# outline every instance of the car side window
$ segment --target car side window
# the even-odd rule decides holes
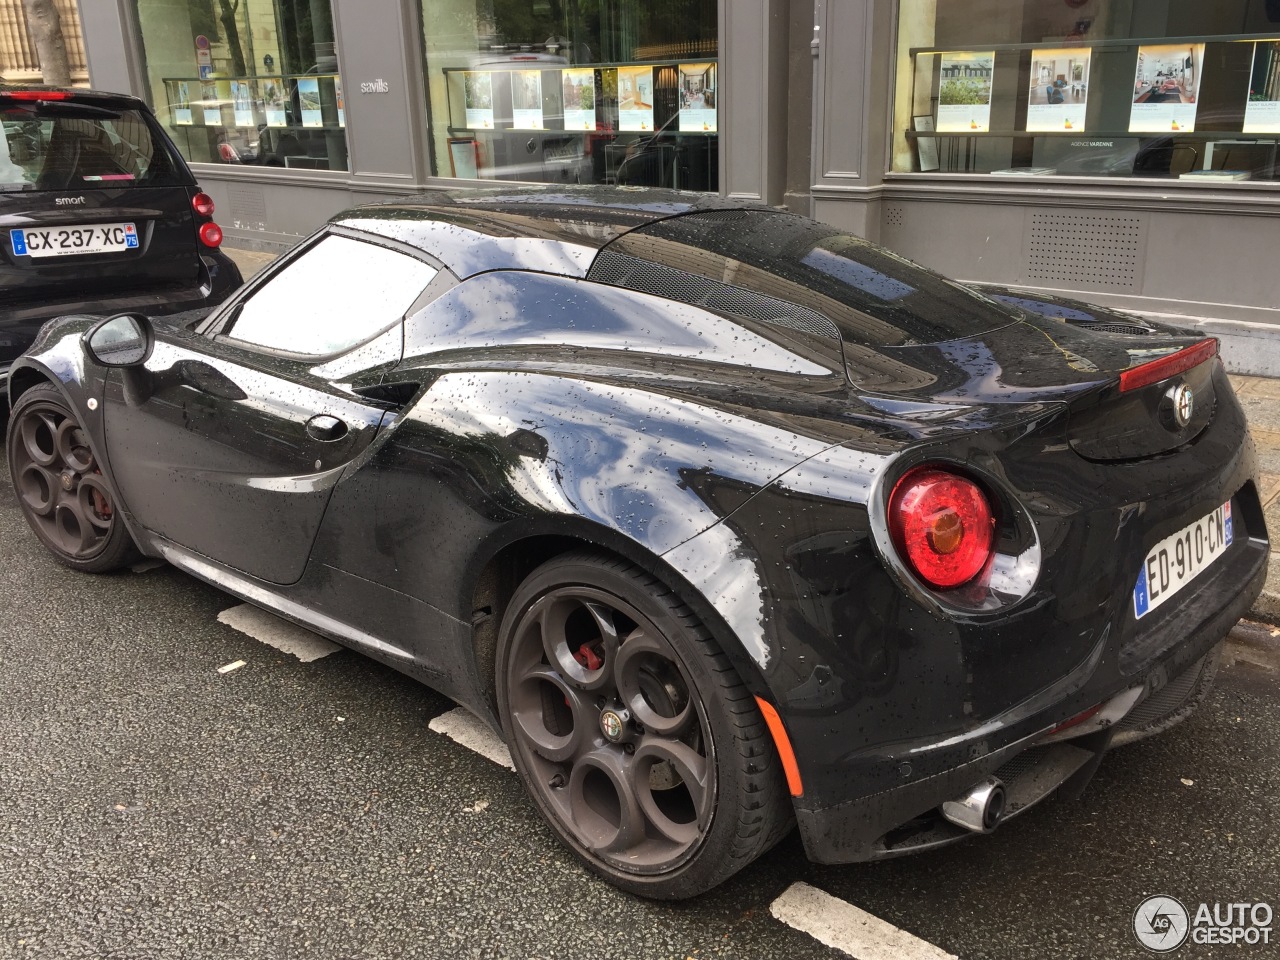
[[[379,245],[332,234],[319,241],[242,301],[229,329],[223,331],[230,339],[269,349],[317,357],[337,354],[369,339],[398,321],[437,274],[437,269],[413,257]]]

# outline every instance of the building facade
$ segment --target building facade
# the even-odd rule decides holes
[[[29,29],[23,0],[0,0],[0,76],[11,82],[39,82],[42,78],[36,46]],[[89,80],[78,10],[76,0],[54,0],[54,4],[59,13],[73,82],[82,85]]]
[[[97,87],[129,90],[148,98],[212,195],[232,242],[266,248],[287,246],[345,206],[434,188],[513,182],[656,184],[790,206],[856,232],[953,276],[1059,292],[1264,341],[1280,318],[1269,261],[1280,230],[1280,0],[806,0],[80,0],[91,79]]]

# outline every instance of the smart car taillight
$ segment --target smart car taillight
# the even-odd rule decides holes
[[[964,477],[939,467],[923,466],[912,470],[901,478],[891,493],[888,511],[890,533],[897,550],[912,571],[929,585],[939,588],[955,588],[974,578],[983,570],[992,554],[994,519],[989,501],[977,485]]]
[[[212,198],[207,194],[203,192],[198,192],[192,199],[192,207],[196,214],[202,217],[212,217],[215,211],[215,204]]]
[[[213,222],[207,222],[200,227],[199,234],[201,241],[208,247],[215,248],[219,246],[223,239],[223,232],[219,226]]]

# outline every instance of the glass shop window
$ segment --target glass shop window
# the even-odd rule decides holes
[[[1280,6],[1273,0],[1169,0],[1142,4],[1130,0],[901,0],[894,117],[893,172],[992,174],[996,175],[1173,178],[1210,184],[1278,180],[1277,147],[1280,142]]]
[[[645,185],[700,191],[718,191],[718,20],[715,0],[422,0],[434,173],[441,177],[550,183]]]
[[[343,85],[335,52],[331,0],[134,0],[155,112],[187,161],[316,170],[347,170],[348,162]]]

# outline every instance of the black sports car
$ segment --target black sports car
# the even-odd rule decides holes
[[[120,94],[0,83],[0,391],[12,361],[29,346],[45,321],[64,314],[87,310],[108,313],[134,309],[155,316],[215,306],[242,282],[236,265],[218,249],[223,233],[213,220],[214,202],[204,193],[147,106],[136,98]]]
[[[11,374],[10,471],[31,528],[62,562],[85,571],[107,571],[141,550],[423,680],[500,728],[538,810],[580,859],[621,887],[653,898],[696,895],[744,866],[798,823],[810,857],[828,863],[901,855],[990,830],[1061,786],[1082,789],[1106,751],[1185,717],[1211,681],[1220,641],[1262,588],[1268,551],[1249,434],[1211,339],[1097,332],[990,300],[832,227],[786,213],[686,194],[554,188],[423,197],[344,213],[203,320],[185,329],[155,328],[144,316],[66,317],[49,324]]]

